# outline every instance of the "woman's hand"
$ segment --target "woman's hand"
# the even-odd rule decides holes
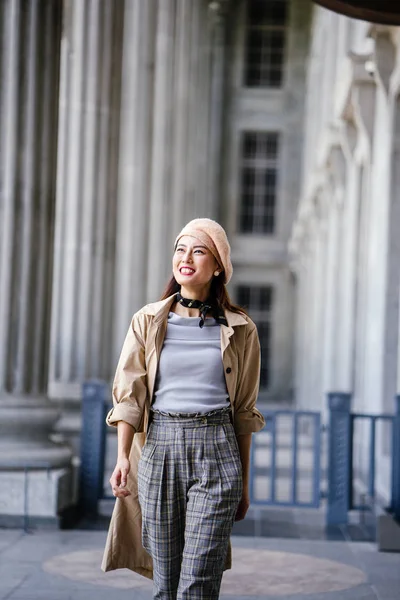
[[[239,521],[244,519],[250,505],[250,501],[249,494],[247,489],[243,489],[242,497],[239,503],[236,514],[235,519],[235,521]]]
[[[128,458],[122,458],[118,459],[117,463],[110,479],[110,483],[114,497],[123,498],[128,496],[132,494],[126,487],[127,481],[127,477],[130,470],[130,462]]]

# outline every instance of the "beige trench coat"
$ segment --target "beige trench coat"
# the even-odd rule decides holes
[[[135,433],[130,456],[131,468],[128,478],[127,487],[132,492],[130,496],[116,501],[110,524],[101,570],[106,571],[121,568],[128,568],[148,578],[152,578],[152,560],[143,547],[141,541],[141,513],[138,500],[137,483],[137,468],[146,435],[151,401],[153,394],[158,364],[167,326],[168,313],[174,301],[175,294],[165,300],[147,305],[134,315],[124,343],[118,364],[113,385],[113,407],[107,417],[107,424],[115,426],[122,419],[133,426]],[[259,431],[264,425],[264,419],[255,406],[259,385],[260,359],[260,348],[256,327],[249,317],[228,311],[224,311],[228,326],[221,325],[221,350],[227,388],[232,408],[234,427],[237,435]],[[229,552],[225,568],[231,568],[231,552]]]

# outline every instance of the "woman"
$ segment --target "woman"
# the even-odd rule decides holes
[[[107,418],[108,424],[118,426],[118,460],[110,481],[113,493],[117,500],[112,519],[102,569],[127,567],[153,579],[155,599],[218,599],[223,570],[230,567],[229,538],[233,522],[244,518],[249,506],[249,461],[251,434],[264,426],[264,419],[255,407],[259,383],[260,351],[256,326],[244,312],[231,304],[225,287],[232,275],[229,243],[222,227],[211,219],[195,219],[186,225],[176,239],[173,260],[173,276],[161,301],[144,307],[134,316],[123,347],[113,386],[113,407]]]

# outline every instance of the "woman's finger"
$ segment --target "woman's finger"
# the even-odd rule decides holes
[[[113,495],[118,498],[123,498],[128,496],[132,494],[126,489],[118,488],[114,488],[113,491]]]
[[[111,477],[110,482],[112,487],[119,486],[120,484],[121,478],[121,474],[120,469],[118,469],[116,468],[113,473]]]
[[[127,470],[126,468],[122,468],[121,471],[121,487],[125,487],[127,483]]]

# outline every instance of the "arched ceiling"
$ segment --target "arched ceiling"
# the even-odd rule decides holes
[[[400,2],[396,0],[313,0],[318,4],[333,11],[346,15],[346,16],[371,22],[381,24],[400,25]]]

